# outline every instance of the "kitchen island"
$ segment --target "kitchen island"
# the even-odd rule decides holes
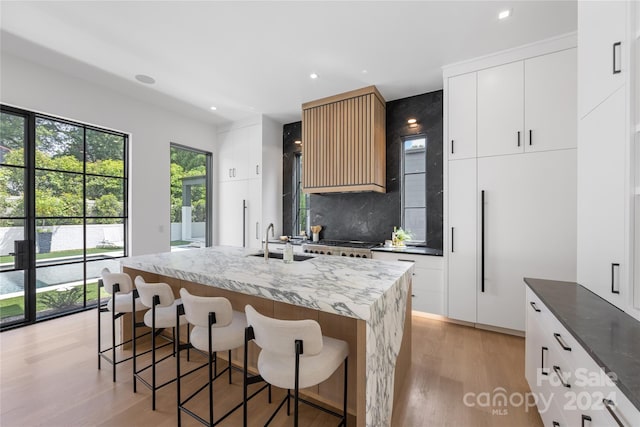
[[[402,385],[410,365],[411,355],[411,278],[413,265],[406,263],[324,256],[315,256],[310,259],[287,264],[277,259],[266,260],[253,256],[255,250],[231,247],[213,247],[195,250],[140,256],[123,260],[124,271],[132,276],[141,275],[148,281],[162,281],[171,285],[176,295],[181,286],[198,295],[228,297],[235,310],[244,311],[245,304],[252,304],[261,314],[286,319],[311,318],[320,322],[323,334],[348,341],[350,347],[349,364],[349,410],[356,418],[356,426],[390,426],[394,393]],[[340,408],[342,399],[342,373],[340,369],[325,383],[305,391],[307,395],[327,404]],[[257,349],[251,344],[249,365],[255,367]],[[235,363],[241,363],[241,351],[236,351],[232,357]]]

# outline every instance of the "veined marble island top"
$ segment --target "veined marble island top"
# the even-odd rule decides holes
[[[355,366],[349,363],[351,380],[356,384],[350,387],[350,407],[356,415],[356,426],[390,427],[395,386],[401,386],[407,373],[411,358],[411,304],[410,295],[413,267],[411,263],[318,255],[306,260],[286,264],[281,260],[252,256],[258,250],[233,247],[211,247],[207,248],[132,257],[122,260],[122,265],[136,272],[176,278],[185,282],[265,299],[340,316],[346,318],[332,325],[335,338],[350,340]]]
[[[410,263],[393,262],[319,255],[304,261],[298,261],[288,264],[279,259],[270,259],[267,263],[262,257],[250,256],[259,252],[254,249],[231,247],[211,247],[207,248],[132,257],[122,260],[123,266],[233,291],[368,321],[371,316],[371,307],[405,275],[410,275],[413,267]]]

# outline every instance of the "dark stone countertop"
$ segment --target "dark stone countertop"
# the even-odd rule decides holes
[[[434,256],[442,256],[443,254],[442,250],[431,248],[415,246],[395,247],[385,247],[377,247],[372,249],[372,251],[380,252],[399,253]]]
[[[617,379],[616,384],[634,406],[640,410],[640,322],[608,302],[577,283],[525,278],[524,280],[532,290],[584,348],[587,352],[606,373],[616,373]]]

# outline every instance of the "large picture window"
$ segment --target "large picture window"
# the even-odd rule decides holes
[[[411,242],[419,244],[426,242],[426,215],[427,211],[426,200],[426,135],[418,135],[403,138],[402,166],[403,168],[402,178],[402,220],[403,228],[411,234]]]
[[[0,325],[29,322],[83,309],[96,304],[99,297],[97,283],[101,270],[106,267],[114,271],[119,271],[119,258],[127,256],[127,135],[117,132],[3,106],[1,116],[0,153],[0,201],[0,273]],[[26,252],[16,253],[15,247],[23,247]]]

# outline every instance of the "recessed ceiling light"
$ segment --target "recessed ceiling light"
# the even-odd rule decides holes
[[[300,145],[302,144],[302,141],[300,140],[297,140],[293,142],[295,143],[293,144]]]
[[[407,123],[410,124],[416,124],[417,122],[418,121],[414,118],[412,118],[408,120]]]
[[[218,107],[212,106],[211,105],[210,110],[214,111],[218,109],[216,108]]]
[[[316,79],[318,78],[318,74],[316,73],[311,73],[309,77],[312,79]]]
[[[153,84],[155,83],[155,79],[150,76],[142,74],[137,74],[139,75],[135,75],[135,79],[140,82],[146,84]]]
[[[367,74],[368,72],[368,70],[364,69],[362,70],[362,74]]]
[[[508,10],[504,10],[499,13],[498,17],[500,20],[505,19],[509,17],[511,13],[511,10],[507,9]]]

